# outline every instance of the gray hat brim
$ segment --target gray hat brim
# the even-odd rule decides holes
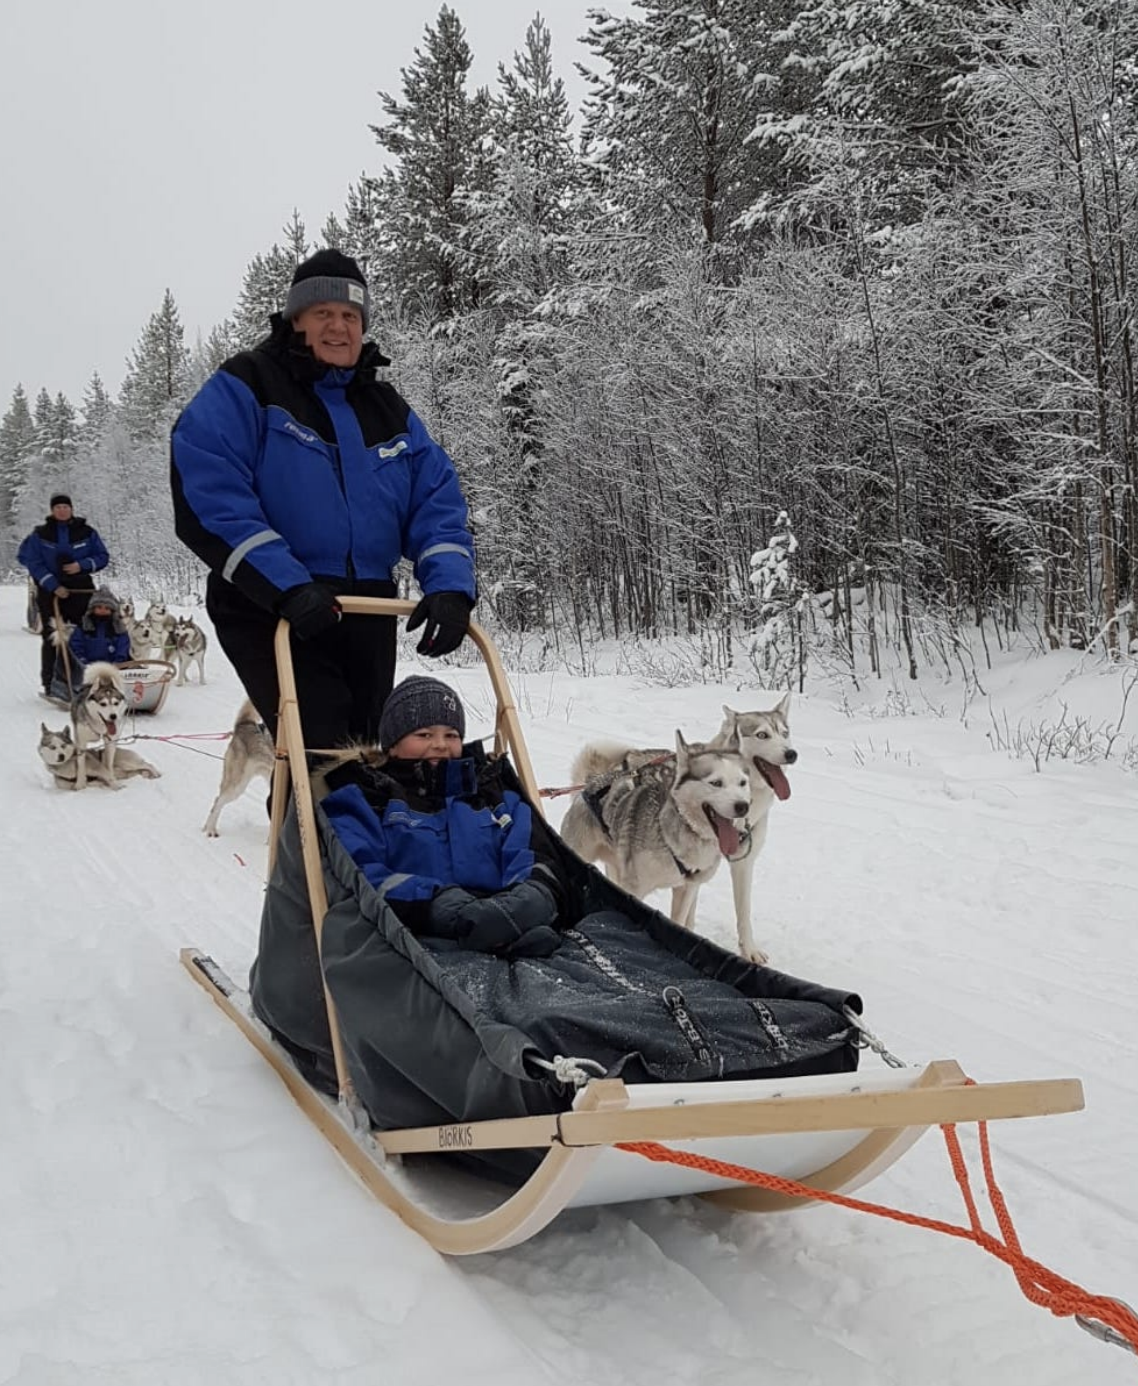
[[[356,308],[361,314],[363,329],[368,329],[370,307],[368,289],[353,279],[327,276],[314,276],[291,284],[282,315],[290,320],[306,309],[318,303],[331,302],[347,303]]]

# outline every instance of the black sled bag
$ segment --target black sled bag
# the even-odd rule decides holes
[[[843,1010],[862,1010],[859,997],[754,965],[670,921],[619,890],[555,839],[571,888],[573,921],[552,957],[513,960],[470,950],[436,952],[407,929],[357,868],[318,805],[315,809],[328,907],[322,930],[323,973],[337,1010],[347,1068],[360,1099],[378,1130],[552,1113],[571,1106],[575,1088],[546,1067],[559,1057],[585,1062],[585,1071],[634,1083],[769,1078],[854,1070],[857,1066],[856,1034]],[[250,978],[253,1007],[315,1085],[336,1093],[335,1069],[295,813],[291,809],[282,830],[262,916],[258,956]],[[508,1184],[526,1180],[542,1156],[541,1151],[493,1151],[477,1156],[448,1156]]]

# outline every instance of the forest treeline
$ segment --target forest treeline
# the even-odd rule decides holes
[[[537,15],[491,89],[471,87],[472,56],[459,16],[444,6],[376,112],[377,160],[316,233],[294,213],[278,241],[248,264],[233,313],[202,339],[188,343],[170,291],[142,330],[116,398],[94,373],[81,402],[17,388],[0,423],[0,571],[15,571],[15,548],[57,483],[74,489],[127,570],[184,591],[201,579],[172,534],[165,440],[178,409],[220,360],[263,337],[299,260],[321,244],[341,247],[366,267],[375,306],[373,334],[392,360],[391,376],[457,461],[472,508],[484,610],[506,630],[573,630],[579,638],[709,634],[720,655],[779,621],[795,640],[820,639],[853,662],[889,644],[914,676],[929,655],[926,633],[978,624],[1001,638],[1028,624],[1051,646],[1098,647],[1114,658],[1138,647],[1138,411],[1134,267],[1138,252],[1138,7],[1130,3],[956,0],[637,0],[630,18],[590,11],[583,107],[570,110],[546,25]]]

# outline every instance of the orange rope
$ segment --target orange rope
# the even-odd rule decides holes
[[[954,1124],[941,1127],[971,1226],[964,1227],[805,1185],[800,1182],[694,1154],[675,1150],[655,1142],[620,1142],[615,1147],[657,1162],[666,1162],[708,1172],[729,1180],[751,1184],[789,1196],[822,1201],[970,1241],[1011,1268],[1025,1297],[1058,1317],[1074,1316],[1097,1321],[1115,1332],[1118,1341],[1138,1353],[1138,1317],[1117,1299],[1091,1293],[1024,1255],[1002,1193],[996,1184],[986,1122],[979,1122],[979,1140],[988,1194],[1002,1234],[1002,1241],[983,1230],[971,1187],[968,1172]]]

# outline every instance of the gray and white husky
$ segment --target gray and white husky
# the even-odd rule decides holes
[[[186,618],[178,617],[172,629],[173,656],[177,663],[178,672],[175,682],[178,687],[186,683],[186,672],[191,663],[196,663],[199,674],[199,682],[204,684],[204,661],[207,645],[207,636],[196,624],[191,617]]]
[[[58,787],[73,790],[83,786],[78,785],[79,768],[70,726],[56,732],[41,722],[41,734],[37,749],[39,756],[52,775]],[[114,756],[114,776],[109,775],[105,766],[103,753],[90,747],[84,752],[85,772],[85,783],[100,782],[115,790],[121,789],[126,778],[135,775],[153,779],[160,777],[160,771],[129,748],[118,748]]]
[[[271,780],[275,761],[274,745],[270,734],[261,722],[250,700],[246,699],[239,710],[223,761],[221,785],[202,830],[210,837],[219,837],[218,820],[221,810],[240,796],[253,779],[260,776]]]
[[[751,915],[752,886],[755,863],[766,838],[769,814],[775,800],[789,799],[791,790],[784,768],[798,760],[789,736],[789,693],[770,711],[736,711],[724,705],[721,728],[710,742],[695,744],[703,753],[739,756],[747,781],[747,807],[733,850],[722,850],[705,873],[689,879],[688,890],[673,888],[672,919],[690,928],[693,923],[699,886],[713,875],[721,858],[727,857],[731,874],[739,953],[755,963],[767,962],[767,953],[754,942]],[[585,747],[574,762],[573,779],[586,785],[567,812],[560,831],[568,844],[586,860],[608,862],[619,855],[636,857],[642,850],[640,844],[655,831],[644,818],[658,812],[661,789],[669,793],[679,783],[679,766],[668,751],[596,743]],[[605,784],[625,786],[614,803],[635,804],[634,814],[626,811],[626,821],[617,821],[603,805],[613,790],[604,791]],[[618,867],[617,881],[634,894],[643,894],[627,884]]]
[[[102,761],[108,780],[116,779],[115,764],[117,743],[129,705],[122,674],[116,666],[107,662],[95,661],[84,668],[82,683],[72,696],[71,709],[71,729],[76,748],[76,789],[85,788],[88,762],[85,752],[97,742],[103,743]]]
[[[751,802],[751,781],[739,745],[688,744],[677,729],[675,753],[638,751],[608,743],[590,743],[576,757],[571,774],[584,786],[567,811],[559,832],[567,845],[586,861],[603,863],[613,882],[639,899],[663,887],[672,889],[671,919],[684,927],[692,927],[698,887],[715,873],[722,858],[738,854]]]

